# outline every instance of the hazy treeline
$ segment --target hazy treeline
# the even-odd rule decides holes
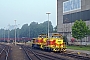
[[[37,37],[39,34],[47,34],[48,31],[48,21],[45,21],[46,22],[40,23],[39,25],[38,22],[31,22],[30,25],[27,24],[25,24],[21,28],[16,28],[16,36],[17,38],[22,38],[22,37],[29,37],[29,38],[34,38],[34,37]],[[8,38],[9,37],[9,38],[14,38],[15,37],[15,29],[9,30],[9,29],[5,30],[4,29],[0,29],[0,38],[4,38],[5,37],[5,38]],[[51,34],[52,32],[56,32],[55,30],[56,30],[56,27],[53,27],[51,21],[49,21],[49,31]],[[55,28],[55,29],[52,29]],[[54,30],[54,31],[53,31]]]

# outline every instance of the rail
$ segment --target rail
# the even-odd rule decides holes
[[[38,56],[31,50],[27,50],[29,49],[25,46],[22,46],[21,44],[21,46],[25,52],[27,56],[29,59],[30,60],[35,60],[28,54],[31,53],[39,60],[44,60],[42,59]]]
[[[8,60],[8,56],[10,48],[9,46],[4,45],[4,48],[1,50],[0,55],[0,56],[3,55],[4,51],[5,53],[5,60]]]

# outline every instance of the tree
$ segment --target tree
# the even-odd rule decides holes
[[[34,38],[38,37],[39,34],[47,34],[48,32],[48,21],[45,21],[45,22],[38,24],[38,22],[31,22],[29,26],[27,25],[29,24],[25,24],[20,28],[22,29],[16,28],[16,38],[21,37],[19,38],[25,37],[23,38],[27,37]],[[8,38],[8,34],[8,30],[0,29],[0,38],[4,38],[4,30],[5,32],[5,38]],[[13,29],[9,31],[9,35],[11,35],[9,37],[11,38],[15,38],[15,29]],[[53,31],[53,27],[51,21],[49,21],[49,32],[52,33]]]
[[[54,31],[56,34],[57,30],[57,26],[55,26],[54,29],[53,33]]]
[[[86,37],[88,35],[89,29],[87,25],[86,27],[86,23],[80,19],[81,20],[76,20],[73,26],[72,27],[72,36],[77,39],[80,39],[81,41],[81,45],[82,43],[82,38]]]
[[[30,38],[33,38],[37,37],[39,29],[38,31],[38,27],[39,27],[37,22],[31,22],[30,26],[29,24],[30,32]]]
[[[15,29],[12,29],[10,32],[10,38],[15,38]],[[17,30],[16,31],[17,33]]]
[[[20,30],[20,37],[28,37],[29,35],[29,33],[28,24],[24,24]]]
[[[39,24],[36,22],[32,22],[29,27],[30,27],[30,37],[33,38],[37,37],[39,34],[47,34],[48,28],[48,21],[46,21],[44,22]],[[49,21],[49,32],[52,33],[53,31],[53,27],[51,21]]]

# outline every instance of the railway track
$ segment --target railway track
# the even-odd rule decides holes
[[[66,56],[70,57],[81,60],[90,60],[90,57],[83,56],[77,55],[79,54],[67,53],[58,53],[56,54]]]
[[[38,50],[32,50],[36,52],[34,53],[37,53],[42,56],[47,57],[45,56],[49,57],[48,56],[53,59],[50,60],[75,60],[71,57],[68,57],[56,54],[57,53],[52,52],[48,52],[42,51],[38,52]]]
[[[30,60],[43,60],[38,56],[31,50],[27,49],[27,47],[23,46],[21,46],[25,52],[27,56],[29,59]]]
[[[25,52],[29,59],[30,60],[68,60],[63,58],[50,55],[41,53],[38,51],[39,52],[34,51],[30,48],[26,46],[21,46]]]
[[[81,56],[77,54],[67,53],[53,53],[54,55],[57,54],[55,55],[60,57],[63,56],[62,58],[67,58],[67,60],[73,60],[73,59],[76,60],[90,60],[90,57],[82,56]],[[69,58],[70,59],[68,59],[68,58]]]
[[[90,57],[86,56],[82,56],[74,53],[75,54],[68,52],[70,53],[67,52],[63,53],[53,53],[56,54],[60,56],[64,56],[65,59],[65,56],[68,60],[71,59],[69,60],[73,59],[80,60],[90,60]],[[39,54],[40,54],[40,53],[39,52]],[[68,59],[68,58],[69,58],[69,59]]]
[[[0,47],[0,60],[9,60],[9,57],[8,59],[10,51],[10,46],[4,45],[3,44],[1,49]]]

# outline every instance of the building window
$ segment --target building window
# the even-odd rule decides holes
[[[71,0],[63,2],[63,13],[73,11],[74,10],[81,9],[81,0]]]

